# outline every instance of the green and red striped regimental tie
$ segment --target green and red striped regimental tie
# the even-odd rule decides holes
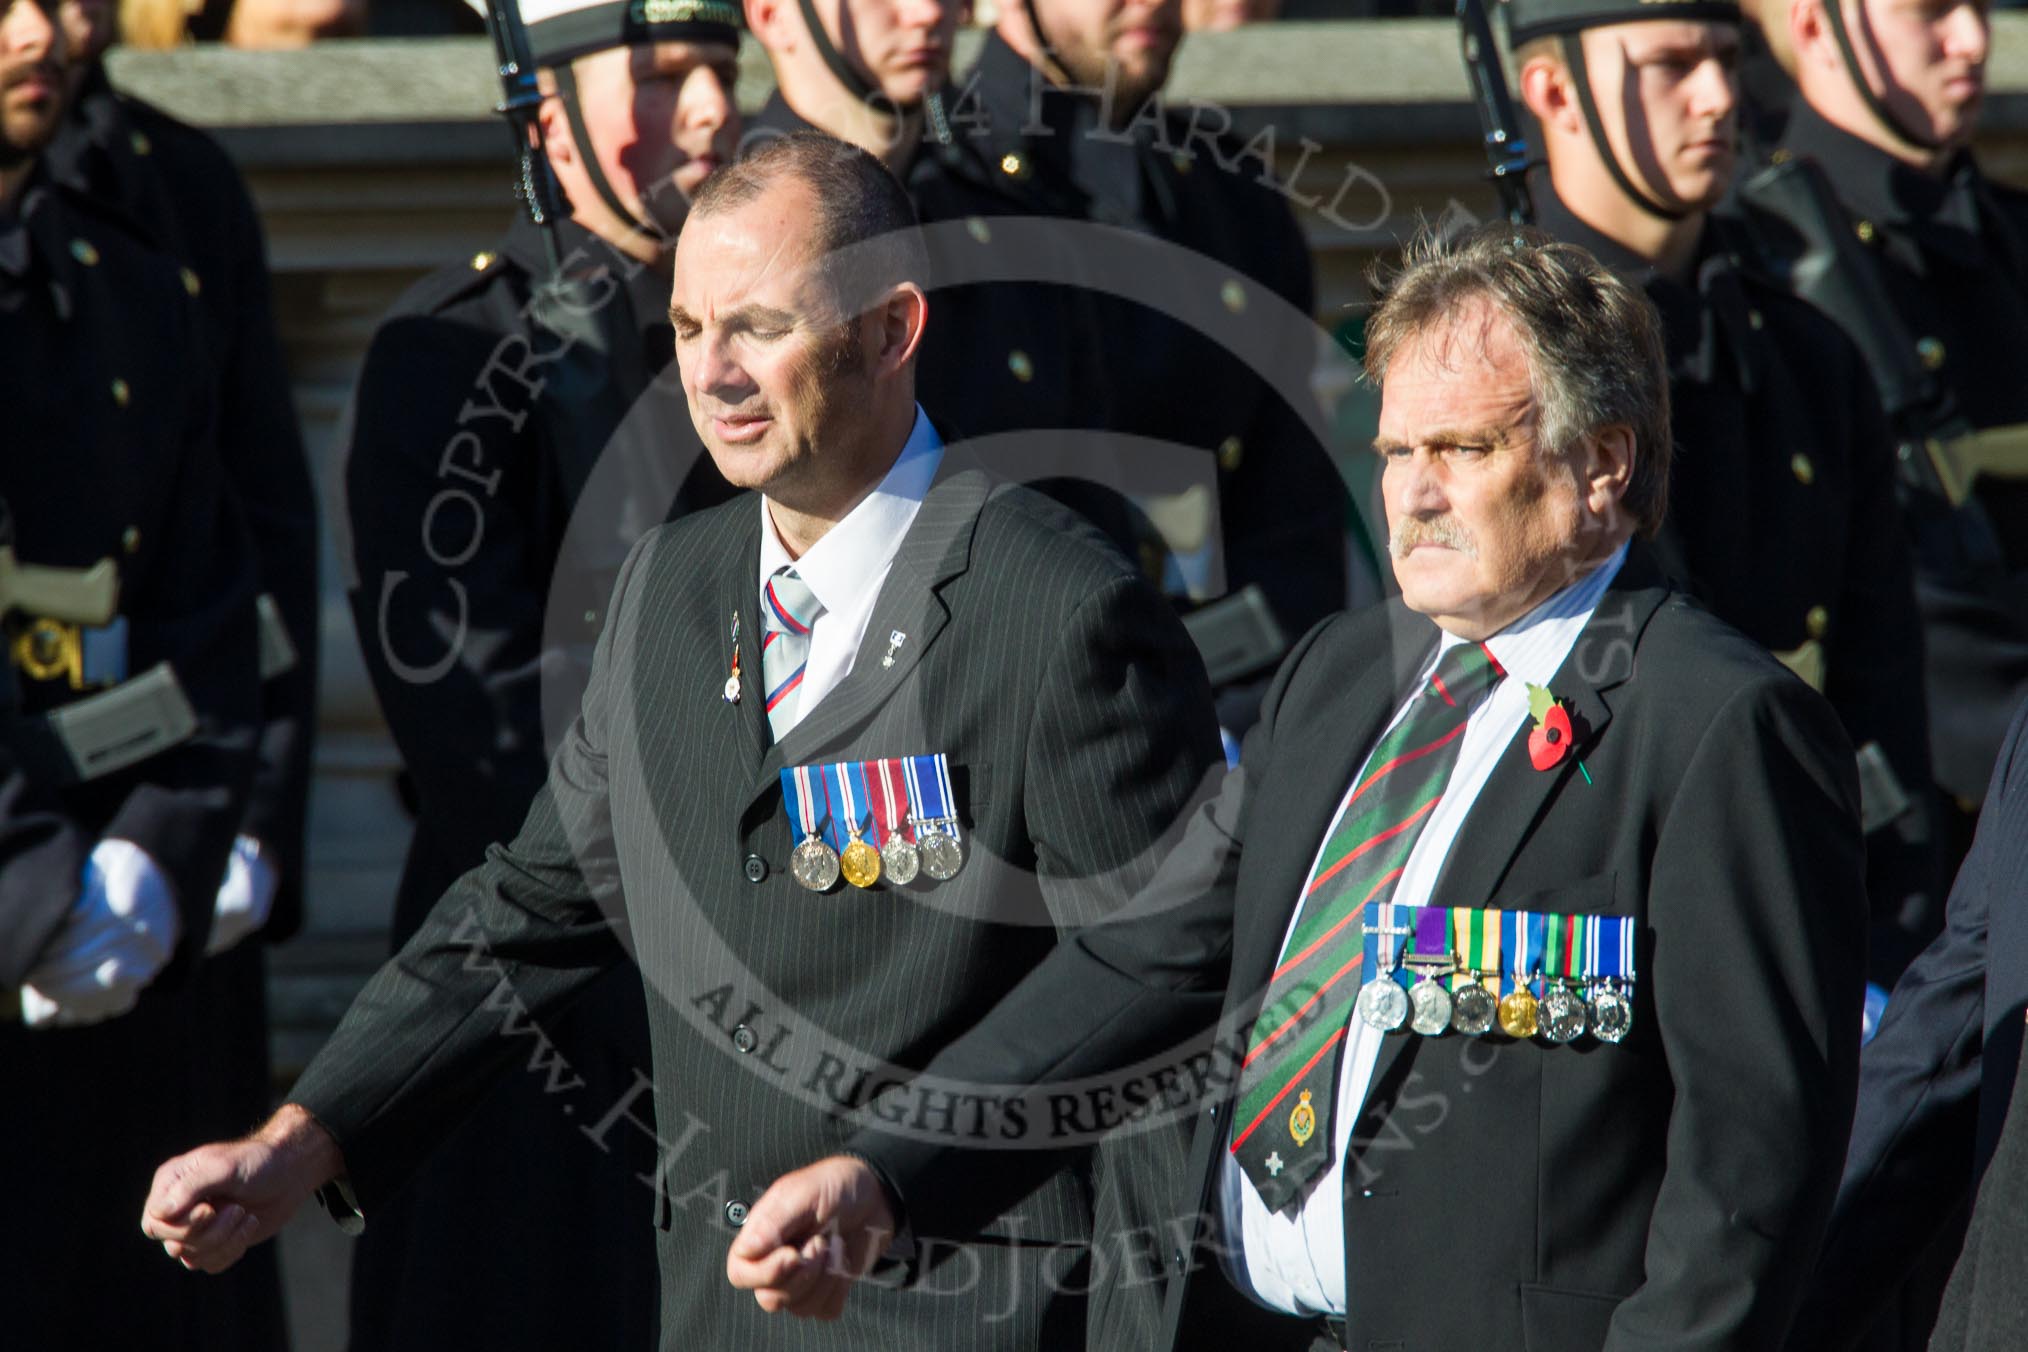
[[[1248,1036],[1230,1147],[1271,1213],[1289,1207],[1330,1163],[1333,1146],[1332,1119],[1339,1067],[1361,978],[1365,936],[1361,920],[1370,905],[1389,901],[1424,825],[1433,812],[1457,763],[1471,709],[1506,673],[1482,643],[1459,643],[1445,650],[1408,712],[1383,736],[1341,808],[1301,899],[1300,911],[1271,979],[1265,1003]]]

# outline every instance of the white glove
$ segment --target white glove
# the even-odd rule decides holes
[[[214,956],[228,950],[248,935],[260,930],[267,923],[278,885],[276,873],[258,840],[242,835],[236,837],[228,862],[225,876],[217,893],[213,922],[206,946],[206,956]]]
[[[144,850],[128,841],[110,838],[97,843],[84,869],[82,893],[20,991],[22,1021],[30,1028],[73,1026],[101,1021],[132,1009],[141,991],[170,961],[182,925],[166,880]]]

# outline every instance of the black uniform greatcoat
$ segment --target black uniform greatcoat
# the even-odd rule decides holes
[[[1830,699],[1855,747],[1878,741],[1898,781],[1916,801],[1909,834],[1891,825],[1868,838],[1868,889],[1874,916],[1869,972],[1887,987],[1941,925],[1942,893],[1925,802],[1931,775],[1922,676],[1922,636],[1908,556],[1881,544],[1901,538],[1892,439],[1860,354],[1828,318],[1785,292],[1742,259],[1737,229],[1718,216],[1705,226],[1691,284],[1661,275],[1644,260],[1581,221],[1552,191],[1538,195],[1539,224],[1557,238],[1583,247],[1642,287],[1662,316],[1671,377],[1671,422],[1675,446],[1668,513],[1656,550],[1664,568],[1712,611],[1789,663]]]
[[[1389,1036],[1352,1136],[1356,1157],[1346,1166],[1347,1348],[1432,1352],[1481,1347],[1543,1352],[1690,1346],[1753,1352],[1780,1345],[1830,1207],[1856,1086],[1863,959],[1862,856],[1853,752],[1828,705],[1752,643],[1670,587],[1637,544],[1549,688],[1575,711],[1577,753],[1549,771],[1534,770],[1520,728],[1476,798],[1437,878],[1436,905],[1634,916],[1638,926],[1634,1030],[1622,1045]],[[1256,1018],[1311,860],[1354,776],[1437,643],[1431,623],[1394,602],[1326,622],[1299,644],[1273,682],[1240,764],[1136,903],[1137,920],[1082,936],[930,1068],[958,1080],[1018,1085],[1095,1075],[1170,1046],[1224,990],[1223,1032],[1236,1040]],[[944,1150],[866,1129],[851,1143],[887,1171],[915,1225],[961,1229],[1029,1180],[1022,1154]],[[1266,1347],[1270,1333],[1212,1326],[1203,1301],[1227,1289],[1215,1254],[1177,1249],[1164,1337],[1153,1346]],[[1217,1215],[1216,1164],[1230,1137],[1230,1055],[1216,1057],[1194,1152],[1171,1201],[1176,1217]],[[1173,1075],[1119,1090],[1183,1107],[1194,1097]],[[1270,1330],[1308,1332],[1259,1312]]]
[[[1289,642],[1346,601],[1346,493],[1324,443],[1296,405],[1313,406],[1309,376],[1317,360],[1313,278],[1307,240],[1259,158],[1244,158],[1231,138],[1192,137],[1189,119],[1145,110],[1124,133],[1110,134],[1099,124],[1100,102],[1084,93],[1056,88],[996,34],[988,35],[976,66],[962,78],[951,118],[955,134],[1000,175],[1002,187],[1031,212],[1108,228],[1076,236],[1101,286],[1117,285],[1131,271],[1154,304],[1103,292],[1104,328],[1088,336],[1110,359],[1110,430],[1200,452],[1205,459],[1190,472],[1215,497],[1226,592],[1258,584]],[[1113,230],[1178,247],[1198,257],[1188,269],[1171,254],[1105,238]],[[1166,590],[1206,599],[1171,573]],[[1141,483],[1153,475],[1129,459],[1130,471]],[[1173,551],[1178,531],[1164,525]]]
[[[458,1113],[468,1085],[529,1054],[528,1038],[502,1035],[503,1020],[542,1019],[602,974],[624,969],[647,986],[660,1166],[661,1347],[667,1352],[894,1347],[1065,1349],[1082,1345],[1092,1248],[1116,1225],[1079,1171],[1055,1173],[1025,1200],[1010,1198],[983,1240],[918,1227],[918,1240],[965,1240],[957,1278],[920,1292],[862,1291],[835,1325],[770,1318],[724,1280],[725,1249],[750,1204],[776,1176],[837,1149],[862,1103],[878,1113],[909,1097],[899,1079],[978,1018],[1067,936],[1114,910],[1146,875],[1160,834],[1180,821],[1219,753],[1203,669],[1171,609],[1090,529],[1052,502],[957,465],[954,451],[900,544],[851,672],[778,743],[767,738],[756,607],[761,502],[749,496],[651,532],[621,573],[582,707],[518,835],[451,887],[404,950],[374,978],[293,1095],[336,1135],[370,1232],[387,1197]],[[792,880],[789,854],[800,837],[778,786],[781,767],[934,752],[949,756],[967,860],[950,882],[812,894]],[[636,1130],[624,1101],[601,1101],[566,1086],[551,1099],[592,1134],[575,1147],[588,1152]],[[502,1219],[523,1220],[517,1179],[495,1182]],[[724,700],[737,611],[743,698]],[[587,1241],[577,1220],[560,1218],[545,1251]]]
[[[29,181],[16,219],[0,221],[0,408],[5,410],[0,495],[11,511],[19,558],[72,569],[117,560],[130,674],[168,661],[199,719],[192,738],[128,769],[73,787],[38,786],[35,796],[70,823],[65,882],[27,898],[14,888],[0,930],[0,990],[12,996],[78,897],[86,854],[100,839],[116,837],[140,846],[161,870],[182,918],[177,955],[130,1012],[83,1028],[32,1031],[0,1021],[0,1072],[7,1108],[0,1112],[0,1157],[12,1161],[11,1202],[41,1219],[0,1239],[0,1268],[8,1273],[5,1331],[11,1347],[272,1347],[280,1296],[272,1256],[212,1287],[195,1282],[137,1233],[133,1199],[145,1197],[156,1163],[198,1139],[191,1066],[206,1056],[204,1013],[190,981],[207,939],[227,852],[246,811],[259,711],[255,610],[256,560],[214,443],[215,403],[202,317],[175,264],[94,200],[40,176]],[[63,677],[37,681],[21,673],[21,707],[38,713],[80,697]]]
[[[286,939],[301,923],[307,805],[315,725],[319,618],[317,505],[271,302],[267,255],[259,219],[240,175],[222,148],[207,135],[112,87],[101,63],[89,72],[49,153],[50,172],[113,206],[185,269],[185,284],[197,298],[218,384],[216,434],[219,457],[243,511],[259,560],[260,588],[275,598],[298,659],[293,669],[264,683],[260,764],[243,831],[269,847],[279,868],[277,896],[263,935],[271,941]]]
[[[211,1024],[196,1035],[203,1052],[189,1059],[200,1111],[199,1140],[235,1135],[273,1106],[263,943],[286,940],[302,922],[320,635],[319,514],[272,307],[266,248],[258,217],[239,173],[222,148],[204,133],[112,88],[102,63],[90,69],[48,154],[52,173],[115,208],[181,265],[185,285],[197,298],[216,381],[216,437],[220,461],[245,518],[258,563],[258,589],[273,598],[296,655],[295,666],[263,682],[259,760],[241,832],[261,842],[278,886],[260,936],[206,962],[198,975]],[[281,1336],[277,1310],[266,1326],[244,1319],[247,1346],[264,1346]]]
[[[1988,179],[1967,152],[1941,176],[1927,175],[1832,125],[1799,99],[1784,135],[1783,149],[1818,162],[1864,242],[1909,339],[1973,429],[2028,423],[2028,383],[2021,380],[2022,354],[2028,351],[2028,196]],[[1944,791],[1975,811],[2011,716],[2028,692],[2028,605],[2020,594],[2028,562],[2028,481],[1981,478],[1974,493],[2000,551],[1999,565],[1984,577],[1966,571],[1939,539],[1956,533],[1929,522],[1942,511],[1933,495],[1912,494],[1908,509],[1917,540],[1917,583],[1924,620],[1934,769]]]
[[[437,897],[496,841],[510,839],[544,778],[545,711],[568,718],[624,547],[670,514],[729,494],[694,436],[671,360],[667,280],[570,221],[559,222],[559,248],[575,290],[551,303],[535,299],[549,268],[539,231],[518,219],[495,250],[441,269],[414,285],[383,321],[367,350],[344,454],[345,566],[361,650],[402,761],[417,820],[394,908],[394,944],[412,936]],[[617,1142],[615,1155],[588,1149],[532,1073],[506,1079],[361,1238],[354,1272],[351,1345],[358,1348],[645,1346],[654,1328],[655,1270],[647,1191],[634,1180],[654,1159],[640,1138]],[[546,1031],[601,1101],[618,1101],[649,1062],[639,983],[619,973]],[[521,1229],[470,1223],[506,1177],[531,1215],[571,1224],[583,1241],[557,1250],[528,1243]]]

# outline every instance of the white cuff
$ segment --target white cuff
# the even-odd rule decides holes
[[[243,835],[236,837],[215,902],[213,923],[206,947],[206,956],[214,956],[231,948],[243,938],[262,929],[269,917],[278,885],[277,873],[265,848],[256,839]]]

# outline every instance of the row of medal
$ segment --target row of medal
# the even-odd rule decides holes
[[[1620,1043],[1632,1028],[1636,925],[1632,917],[1611,915],[1564,915],[1490,909],[1421,907],[1388,902],[1374,907],[1365,934],[1364,967],[1355,1009],[1366,1023],[1386,1033],[1406,1029],[1428,1037],[1450,1032],[1481,1037],[1496,1028],[1515,1039],[1538,1037],[1552,1043],[1570,1043],[1587,1032],[1605,1042]]]
[[[786,768],[779,772],[786,806],[801,835],[791,854],[791,874],[800,885],[814,892],[827,892],[842,878],[853,887],[870,888],[884,877],[894,885],[908,885],[920,874],[941,882],[956,875],[964,861],[947,757],[941,754]]]

